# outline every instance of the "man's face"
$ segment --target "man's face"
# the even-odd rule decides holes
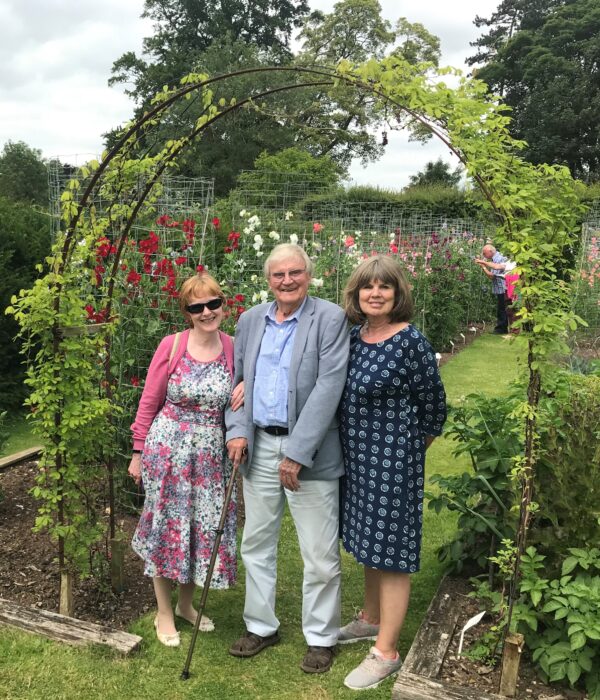
[[[270,288],[273,293],[278,306],[299,307],[307,295],[310,281],[310,277],[306,269],[304,260],[301,257],[294,256],[270,263],[268,283]]]
[[[491,260],[493,257],[494,253],[493,249],[487,246],[485,246],[482,250],[482,254],[486,259]]]

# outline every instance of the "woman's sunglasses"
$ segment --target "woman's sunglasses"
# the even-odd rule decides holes
[[[185,308],[186,311],[191,314],[199,314],[204,311],[205,307],[211,310],[215,310],[221,307],[223,303],[223,299],[219,297],[204,303],[195,303],[190,305],[186,305]]]

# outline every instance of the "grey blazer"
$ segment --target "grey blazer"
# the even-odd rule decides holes
[[[330,302],[309,296],[299,318],[293,345],[289,376],[288,407],[288,423],[289,435],[285,456],[303,465],[298,478],[328,480],[340,477],[344,470],[338,427],[337,408],[345,385],[349,352],[349,337],[345,315],[338,306]],[[271,303],[264,303],[243,313],[237,325],[234,348],[235,363],[234,372],[234,386],[244,380],[245,405],[235,412],[228,408],[225,413],[226,441],[243,436],[248,440],[248,459],[240,468],[241,474],[247,474],[252,457],[255,429],[252,402],[256,364],[266,324],[266,313]]]

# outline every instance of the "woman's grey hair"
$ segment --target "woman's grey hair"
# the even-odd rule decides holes
[[[390,321],[396,323],[410,320],[414,312],[414,307],[410,285],[403,270],[397,261],[389,256],[377,255],[364,260],[355,268],[347,282],[343,295],[344,309],[350,321],[355,324],[364,323],[366,317],[360,307],[359,300],[359,290],[376,281],[390,285],[395,291],[395,303],[390,315]]]
[[[265,278],[268,279],[270,275],[270,267],[272,263],[291,258],[301,258],[304,263],[306,271],[311,278],[313,276],[314,268],[314,264],[304,249],[300,245],[291,243],[283,243],[275,246],[269,255],[265,260],[263,269]]]

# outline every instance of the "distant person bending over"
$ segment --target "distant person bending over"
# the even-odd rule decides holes
[[[504,272],[508,259],[504,256],[491,244],[488,244],[483,247],[482,252],[483,258],[477,258],[473,261],[480,266],[483,271],[492,283],[492,293],[496,296],[497,302],[497,317],[496,326],[493,332],[497,334],[504,334],[508,333],[508,321],[506,299],[506,285],[504,277]]]

